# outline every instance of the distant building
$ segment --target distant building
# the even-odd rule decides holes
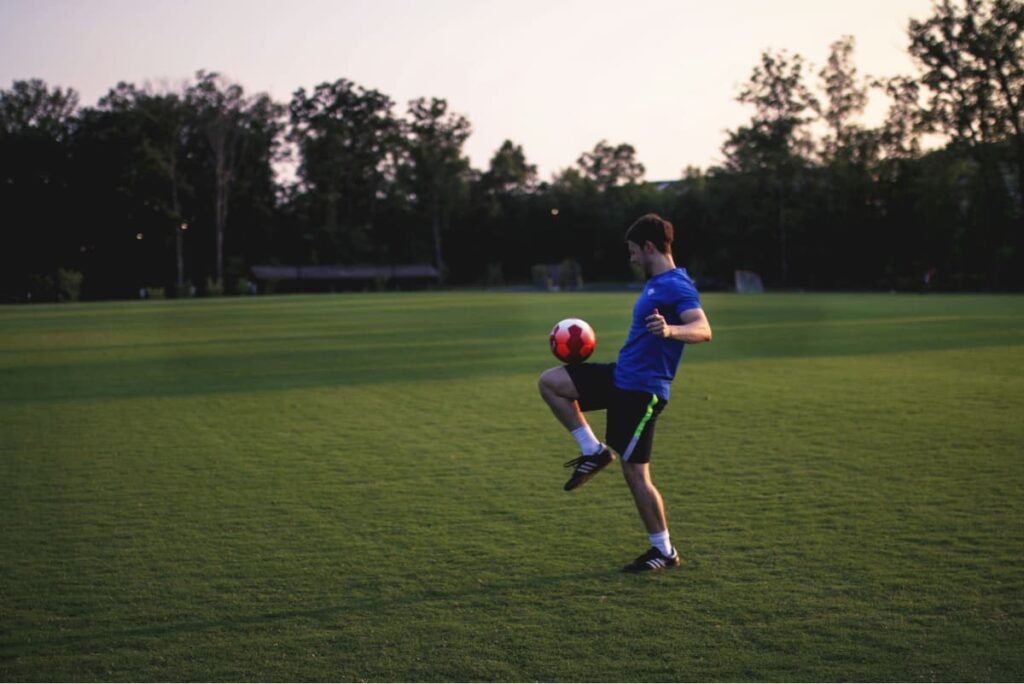
[[[420,289],[440,283],[438,270],[430,264],[372,265],[356,264],[352,265],[259,265],[251,267],[252,280],[258,283],[260,291],[276,290],[283,291],[324,291],[401,288]]]

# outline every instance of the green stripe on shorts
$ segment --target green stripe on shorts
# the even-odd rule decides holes
[[[622,456],[624,461],[628,461],[632,454],[642,434],[644,429],[654,414],[654,410],[659,401],[657,396],[652,394],[651,400],[648,405],[644,415],[639,423],[625,452]]]

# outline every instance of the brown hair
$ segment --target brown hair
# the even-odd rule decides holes
[[[657,250],[664,254],[671,254],[674,231],[673,225],[656,214],[650,213],[639,218],[629,227],[626,233],[626,239],[642,247],[649,240]]]

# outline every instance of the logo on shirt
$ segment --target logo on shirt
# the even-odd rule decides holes
[[[655,294],[655,290],[652,288],[647,291],[647,295],[649,296],[653,296]]]

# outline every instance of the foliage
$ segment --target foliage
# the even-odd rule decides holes
[[[911,55],[925,68],[921,80],[930,92],[928,111],[929,119],[937,129],[950,134],[954,141],[976,146],[1024,135],[1024,5],[1016,0],[944,0],[935,4],[935,14],[922,21],[910,20]]]
[[[67,137],[71,131],[73,118],[77,111],[79,99],[77,93],[73,89],[49,88],[41,79],[32,79],[25,81],[14,81],[9,91],[0,91],[0,136],[5,139],[22,134],[36,134],[60,140]]]
[[[82,288],[83,274],[79,271],[64,269],[57,269],[56,287],[61,297],[67,301],[79,301]]]
[[[206,281],[203,293],[205,296],[212,297],[219,297],[224,295],[224,287],[223,282],[210,277]]]
[[[736,94],[751,118],[724,135],[722,164],[648,182],[632,145],[601,140],[547,180],[541,179],[522,144],[505,139],[483,169],[473,169],[463,150],[473,126],[441,97],[417,97],[399,114],[388,95],[343,78],[296,90],[286,107],[205,70],[176,90],[157,91],[120,82],[94,106],[79,107],[77,93],[35,80],[16,81],[0,95],[0,301],[55,298],[57,269],[81,272],[83,299],[133,297],[148,284],[186,293],[185,282],[221,281],[230,288],[256,264],[435,264],[449,284],[529,282],[532,264],[575,260],[592,283],[630,280],[622,233],[637,216],[654,210],[677,225],[676,258],[710,288],[728,288],[737,269],[758,271],[769,288],[916,289],[929,272],[933,289],[1024,289],[1024,7],[1020,0],[941,0],[928,16],[908,23],[908,48],[919,69],[918,75],[864,76],[857,69],[852,35],[834,40],[823,66],[812,73],[804,56],[781,50],[765,50]],[[861,119],[868,96],[886,98],[889,112],[880,126],[868,127]],[[297,171],[294,183],[275,178],[275,164],[288,159]],[[924,152],[923,135],[944,136],[949,144]]]
[[[309,95],[302,87],[295,93],[289,106],[291,126],[289,138],[299,149],[301,162],[298,171],[307,200],[303,210],[316,234],[320,257],[329,262],[352,262],[374,255],[371,245],[380,238],[376,229],[378,204],[393,182],[397,162],[401,155],[401,131],[399,122],[393,115],[391,98],[375,90],[369,90],[343,79],[332,83],[321,83]]]
[[[613,146],[603,139],[597,143],[592,151],[583,154],[577,161],[577,165],[584,177],[593,182],[599,192],[606,192],[613,188],[622,184],[635,184],[641,180],[645,172],[644,166],[635,159],[635,147],[625,143]]]
[[[434,264],[444,279],[448,271],[442,245],[442,235],[449,229],[452,212],[466,188],[470,170],[469,159],[463,156],[462,147],[471,132],[471,125],[464,116],[449,111],[446,100],[435,98],[420,98],[410,102],[408,109],[409,119],[406,126],[406,155],[398,171],[412,197],[412,204],[421,218],[430,223],[434,252]]]

